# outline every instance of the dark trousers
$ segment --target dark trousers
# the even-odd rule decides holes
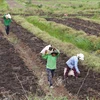
[[[46,72],[47,70],[47,76],[49,83],[50,81],[50,86],[52,86],[52,77],[53,79],[55,69],[48,69],[47,67]]]
[[[68,74],[70,70],[73,70],[74,72],[75,77],[79,76],[78,75],[74,66],[73,69],[69,68],[67,64],[66,68],[67,66],[66,74],[65,72],[65,77],[68,77]]]
[[[7,25],[5,31],[6,29],[6,33],[8,36],[10,28],[9,25]]]

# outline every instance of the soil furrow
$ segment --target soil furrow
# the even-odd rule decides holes
[[[55,21],[55,22],[63,24],[73,28],[77,30],[82,30],[86,33],[92,35],[100,36],[100,25],[99,24],[88,21],[82,20],[83,19],[73,18],[60,19],[52,18],[45,18],[49,21]]]
[[[73,18],[73,19],[70,18],[69,20],[73,21],[79,24],[80,23],[92,28],[92,27],[96,29],[100,30],[100,24],[92,22],[91,22],[88,20],[85,21],[85,20],[77,18]]]

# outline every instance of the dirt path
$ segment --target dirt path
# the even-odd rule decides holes
[[[55,22],[63,24],[73,28],[77,30],[82,30],[89,35],[93,35],[100,36],[100,24],[98,24],[93,22],[87,21],[77,18],[71,18],[61,19],[51,18],[47,18],[48,21],[55,21]]]
[[[17,8],[18,9],[19,8],[23,8],[23,6],[15,1],[16,0],[6,0],[10,8],[10,9]]]
[[[11,27],[11,31],[16,35],[18,39],[28,46],[31,50],[34,56],[35,57],[37,57],[34,60],[40,68],[40,69],[44,68],[43,70],[45,70],[45,63],[44,60],[42,60],[40,55],[39,54],[40,50],[45,46],[48,45],[40,39],[36,37],[32,34],[28,32],[28,31],[24,29],[19,25],[14,22],[13,22]],[[100,77],[99,79],[100,73],[97,73],[93,72],[90,70],[84,84],[83,85],[78,95],[78,96],[80,100],[84,100],[88,97],[93,98],[93,97],[97,100],[99,100],[100,96],[100,89],[99,91],[100,85]],[[66,88],[68,92],[74,95],[76,95],[77,94],[82,83],[88,71],[87,69],[83,69],[86,67],[80,65],[79,67],[80,67],[81,72],[81,76],[76,80],[73,78],[69,78],[66,84]],[[61,54],[58,60],[57,65],[58,69],[56,71],[56,80],[55,78],[56,82],[54,83],[57,83],[57,79],[58,77],[62,77],[63,75],[63,69],[65,65],[66,60],[68,59],[67,56],[62,53]],[[55,90],[57,90],[56,92],[57,94],[57,91],[61,91],[61,88],[60,87],[56,87]],[[65,95],[64,91],[60,92]],[[42,71],[44,72],[40,75],[44,75],[42,74],[46,71]],[[62,85],[61,87],[64,89]]]

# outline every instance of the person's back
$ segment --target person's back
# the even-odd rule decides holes
[[[77,56],[73,56],[65,63],[71,68],[72,68],[76,66],[78,62],[78,57]]]
[[[72,56],[66,63],[66,67],[64,69],[64,78],[65,80],[68,76],[68,74],[72,69],[74,71],[74,75],[72,75],[76,77],[79,76],[77,75],[81,73],[80,72],[78,66],[78,61],[80,60],[84,60],[84,56],[81,52],[80,54],[75,55],[77,56]]]

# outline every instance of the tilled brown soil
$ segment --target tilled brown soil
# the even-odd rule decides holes
[[[71,93],[75,95],[78,95],[79,99],[82,100],[86,100],[87,97],[92,98],[95,98],[95,100],[99,100],[100,96],[100,73],[93,72],[92,70],[85,69],[85,66],[82,66],[80,63],[79,65],[79,69],[80,67],[81,74],[77,80],[75,80],[75,79],[71,77],[67,80],[65,88]],[[36,61],[37,60],[39,59],[44,65],[45,67],[46,61],[45,63],[43,59],[42,61],[40,54],[39,54],[42,48],[47,45],[47,44],[40,39],[36,37],[36,36],[24,29],[19,25],[17,24],[13,21],[11,27],[11,31],[16,34],[16,35],[18,38],[29,46],[33,52],[36,52],[37,57]],[[66,60],[67,62],[68,57],[62,53],[61,53],[59,58],[57,62],[57,66],[58,68],[56,71],[56,77],[60,77],[59,76],[63,77],[63,69],[65,65]],[[93,99],[89,99],[91,100]]]
[[[35,94],[40,96],[43,95],[44,95],[44,93],[41,88],[37,83],[38,81],[37,77],[34,74],[32,70],[31,72],[30,68],[29,70],[23,61],[19,56],[19,55],[15,50],[13,46],[4,38],[0,30],[0,100],[26,100],[25,95],[28,95],[26,94],[31,93],[35,95]]]
[[[77,30],[81,30],[88,34],[89,36],[89,34],[92,35],[100,36],[100,24],[92,22],[77,18],[68,18],[62,19],[50,18],[46,18],[47,21],[52,21],[62,24],[66,25],[73,28]]]

